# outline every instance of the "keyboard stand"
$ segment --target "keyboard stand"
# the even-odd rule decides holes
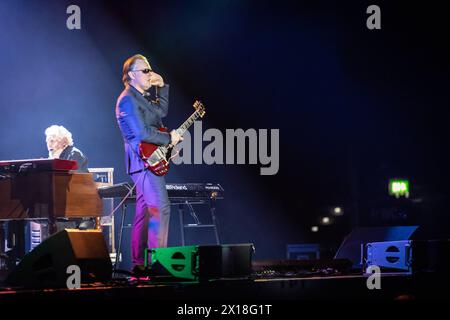
[[[123,232],[124,228],[128,228],[132,226],[130,225],[125,226],[124,223],[126,215],[127,204],[128,204],[126,200],[122,205],[121,212],[122,213],[120,229],[119,238],[118,249],[116,252],[114,267],[114,271],[118,270],[119,269],[119,265],[122,259],[121,255],[122,253],[122,244]]]
[[[192,201],[186,200],[182,203],[178,202],[173,204],[178,206],[180,226],[181,236],[181,245],[185,247],[185,228],[213,228],[216,244],[219,245],[220,241],[217,228],[217,220],[215,214],[215,204],[216,198],[212,198],[208,200],[204,200]],[[202,224],[195,213],[194,209],[192,205],[199,204],[205,204],[209,202],[212,224]],[[185,224],[184,219],[184,208],[187,207],[191,215],[194,219],[196,223],[190,224]]]

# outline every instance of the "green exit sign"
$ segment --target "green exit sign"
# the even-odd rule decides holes
[[[410,190],[409,187],[409,181],[404,179],[390,179],[389,182],[389,194],[398,198],[402,196],[407,197],[409,197]]]

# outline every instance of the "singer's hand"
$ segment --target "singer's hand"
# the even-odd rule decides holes
[[[158,74],[154,72],[153,71],[151,75],[150,84],[151,86],[162,87],[164,86],[164,81],[161,75]]]
[[[172,146],[174,146],[180,142],[183,141],[184,138],[175,130],[173,130],[170,132],[171,138],[171,142]]]

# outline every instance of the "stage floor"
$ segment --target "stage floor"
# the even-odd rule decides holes
[[[449,282],[449,276],[440,274],[382,274],[380,280],[381,288],[370,290],[367,285],[368,276],[359,275],[319,276],[310,277],[244,278],[209,280],[204,282],[172,281],[159,281],[155,278],[148,280],[131,280],[127,278],[115,279],[108,283],[96,283],[83,286],[79,289],[70,290],[66,288],[57,289],[53,288],[32,289],[5,287],[0,287],[0,302],[11,301],[17,302],[22,301],[44,302],[48,301],[75,302],[96,302],[120,300],[142,300],[168,302],[207,302],[214,303],[237,302],[251,303],[276,301],[327,300],[356,300],[379,301],[443,299],[450,299],[446,292]]]

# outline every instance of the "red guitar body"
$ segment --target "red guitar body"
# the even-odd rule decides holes
[[[147,166],[151,172],[158,176],[163,176],[167,174],[169,170],[169,164],[172,148],[167,146],[160,146],[150,143],[145,142],[141,142],[139,148],[141,158],[145,161]],[[161,132],[168,132],[167,128],[163,127],[157,129]]]

